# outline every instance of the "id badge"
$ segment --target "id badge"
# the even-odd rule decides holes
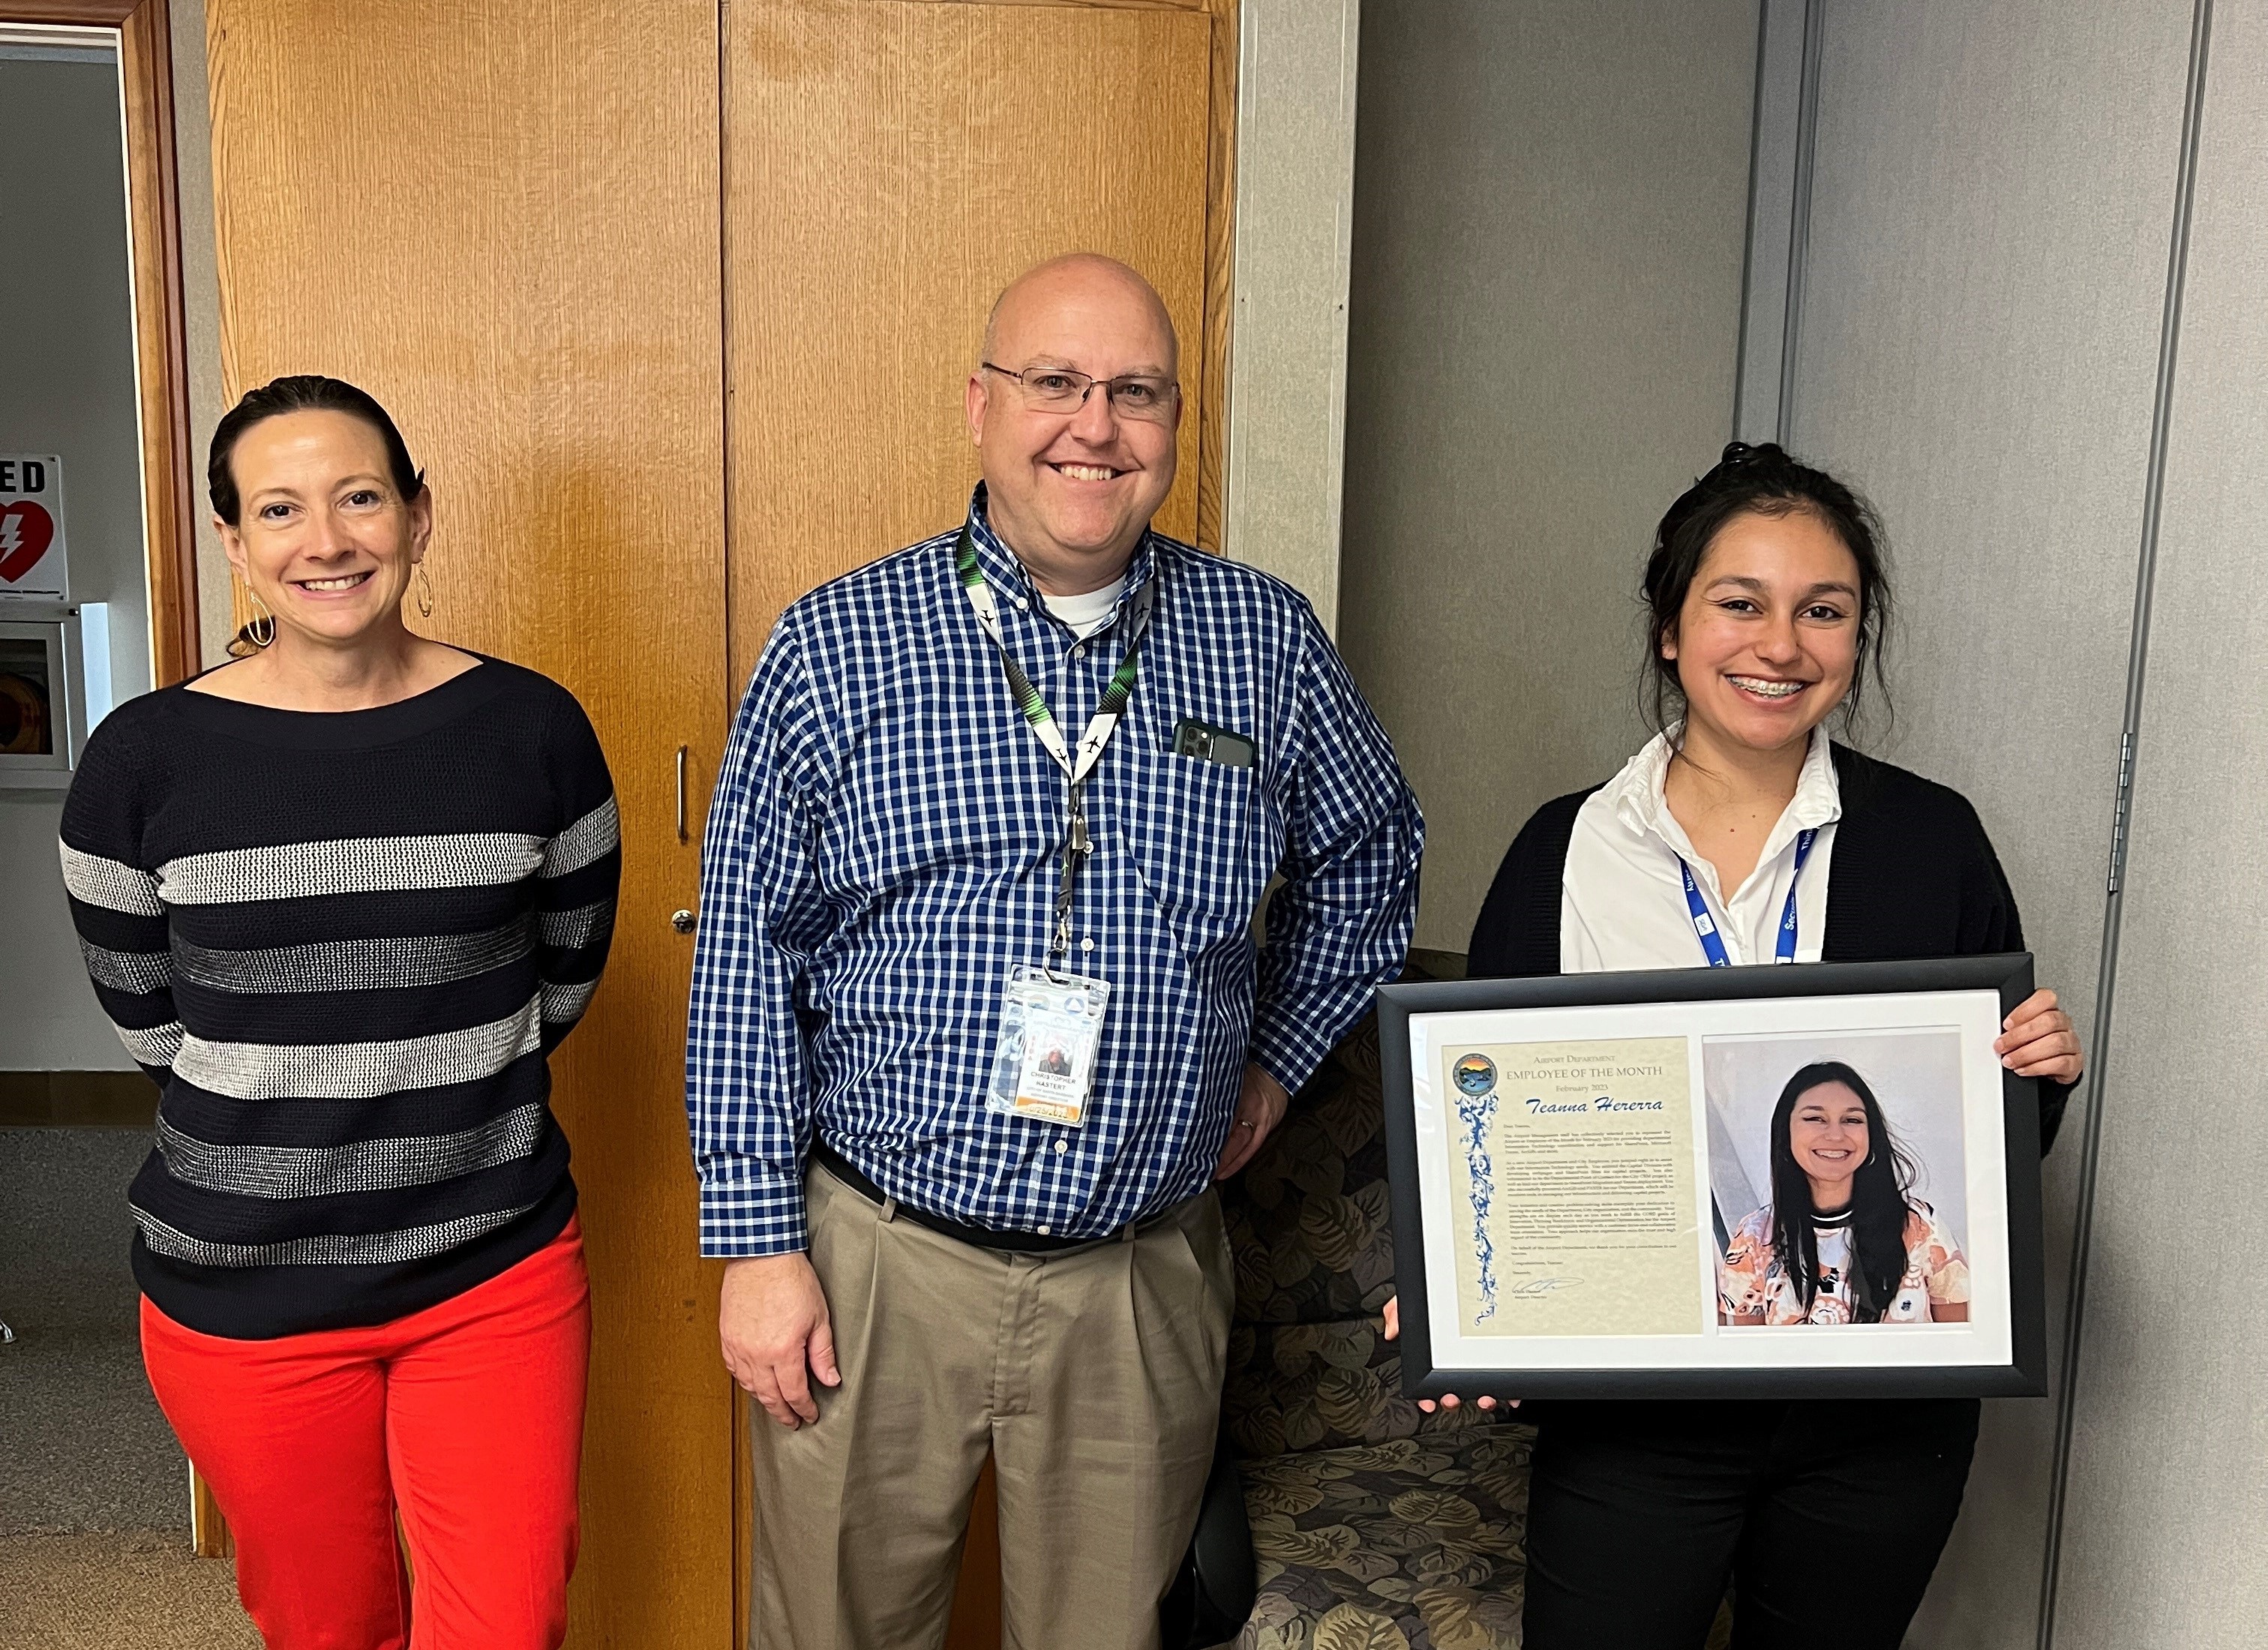
[[[1070,1127],[1085,1125],[1104,1013],[1111,986],[1103,980],[1048,972],[1045,969],[1019,964],[1010,968],[987,1105],[993,1112]]]

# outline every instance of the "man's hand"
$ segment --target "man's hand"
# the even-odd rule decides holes
[[[792,1253],[733,1260],[725,1268],[720,1298],[720,1335],[724,1360],[738,1384],[754,1395],[772,1418],[790,1430],[819,1418],[819,1411],[806,1375],[806,1366],[828,1388],[840,1385],[828,1307],[821,1284],[805,1253]]]
[[[2021,1076],[2041,1078],[2064,1084],[2076,1083],[2083,1069],[2083,1053],[2070,1016],[2059,1008],[2055,992],[2045,989],[2035,991],[2004,1020],[2004,1034],[1993,1044],[2004,1064]]]
[[[1248,1064],[1244,1072],[1239,1103],[1216,1168],[1215,1180],[1225,1180],[1238,1172],[1250,1160],[1288,1109],[1289,1094],[1270,1073],[1257,1064]]]

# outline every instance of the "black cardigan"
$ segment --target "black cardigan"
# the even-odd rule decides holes
[[[2025,947],[2016,901],[1974,807],[1959,792],[1837,744],[1831,748],[1843,809],[1835,834],[1822,958],[1830,961],[1888,961],[2022,951]],[[1468,977],[1526,977],[1560,974],[1560,923],[1565,863],[1578,813],[1595,787],[1553,799],[1536,810],[1511,844],[1476,920],[1469,947]],[[2072,1088],[2043,1080],[2040,1085],[2042,1153],[2052,1145]]]

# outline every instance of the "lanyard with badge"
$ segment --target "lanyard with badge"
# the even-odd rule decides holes
[[[1793,963],[1796,956],[1798,920],[1797,884],[1818,835],[1817,828],[1804,829],[1797,837],[1793,874],[1777,936],[1775,963]],[[1693,924],[1710,968],[1731,967],[1731,960],[1699,890],[1690,864],[1680,856],[1685,893]]]
[[[1092,846],[1084,809],[1084,787],[1125,710],[1136,679],[1138,652],[1154,604],[1154,579],[1145,580],[1129,598],[1129,646],[1075,748],[1070,748],[1042,696],[1006,648],[992,593],[980,569],[971,531],[964,525],[956,547],[955,572],[981,627],[996,648],[1018,709],[1068,781],[1067,826],[1046,962],[1039,966],[1012,964],[1005,986],[1000,1035],[993,1060],[987,1104],[996,1112],[1073,1127],[1084,1126],[1095,1068],[1103,1015],[1111,990],[1108,982],[1065,972],[1077,875]]]

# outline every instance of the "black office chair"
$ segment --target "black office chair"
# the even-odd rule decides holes
[[[1160,1605],[1163,1650],[1208,1650],[1237,1639],[1256,1601],[1256,1577],[1248,1513],[1234,1456],[1224,1439],[1217,1448],[1192,1543],[1177,1578]]]

